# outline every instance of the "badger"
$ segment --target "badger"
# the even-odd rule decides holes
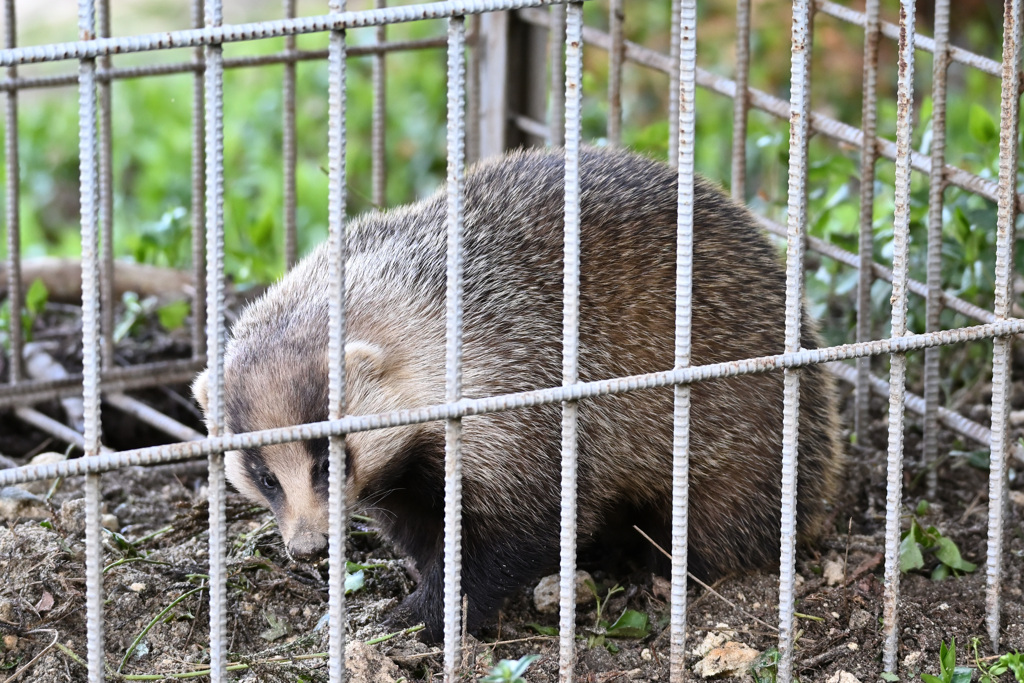
[[[464,186],[464,306],[463,395],[469,399],[560,386],[562,361],[564,153],[522,150],[476,165],[466,174]],[[585,382],[673,368],[677,206],[677,174],[663,164],[623,150],[585,149],[580,156],[579,380]],[[347,414],[364,415],[445,403],[446,195],[443,190],[413,205],[370,213],[350,222],[347,229],[345,361]],[[560,405],[548,405],[463,418],[462,590],[468,598],[468,627],[474,632],[494,618],[505,598],[557,567],[559,553]],[[775,372],[692,384],[688,569],[705,581],[742,570],[779,567],[783,373]],[[229,336],[224,361],[225,425],[231,434],[325,420],[328,406],[328,249],[321,245],[240,314]],[[670,387],[583,400],[579,403],[577,539],[581,555],[635,545],[638,527],[665,547],[670,539],[673,393]],[[692,364],[701,365],[783,352],[785,275],[774,247],[756,226],[753,216],[703,179],[694,186]],[[348,505],[373,516],[386,538],[416,562],[419,585],[392,613],[391,623],[424,623],[430,640],[442,636],[444,423],[436,422],[348,434],[345,442]],[[243,495],[274,510],[286,548],[294,556],[314,556],[327,548],[328,441],[322,439],[227,452],[227,478]],[[843,465],[834,388],[823,368],[805,367],[800,383],[798,538],[809,541],[819,532]],[[820,340],[805,310],[800,344],[813,349]],[[206,406],[206,372],[194,383],[194,394]],[[665,573],[668,564],[652,559],[652,569]]]

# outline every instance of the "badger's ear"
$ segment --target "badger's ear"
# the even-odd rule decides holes
[[[351,375],[359,372],[362,376],[379,377],[385,372],[385,359],[383,350],[378,346],[370,343],[358,341],[346,343],[345,349],[346,374]]]
[[[203,410],[206,411],[208,403],[208,396],[207,392],[208,382],[208,376],[209,370],[205,370],[199,374],[193,382],[191,387],[193,395]]]

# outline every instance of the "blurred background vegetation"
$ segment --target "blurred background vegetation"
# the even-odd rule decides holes
[[[113,86],[115,240],[117,257],[178,268],[190,266],[190,194],[192,74],[117,81]],[[226,260],[228,275],[239,284],[268,282],[283,272],[281,66],[230,70],[225,78]],[[73,87],[23,92],[20,111],[22,249],[25,256],[78,254],[78,91]],[[445,169],[445,53],[440,49],[387,56],[387,204],[400,204],[428,194],[442,181]],[[988,308],[992,302],[996,206],[951,186],[945,193],[943,269],[947,291]],[[323,61],[298,64],[298,223],[300,252],[327,237],[326,118],[327,68]],[[986,178],[997,175],[1000,80],[955,64],[950,67],[947,160]],[[859,152],[815,136],[810,144],[810,233],[855,252],[858,228]],[[820,14],[815,19],[812,107],[853,126],[860,126],[863,30]],[[757,211],[785,223],[788,123],[752,110],[748,135],[748,203]],[[624,72],[624,142],[629,146],[663,158],[667,152],[667,76],[632,64]],[[788,100],[790,4],[781,0],[754,0],[750,85]],[[371,59],[349,59],[348,104],[348,212],[354,216],[370,207]],[[806,282],[815,315],[825,319],[829,342],[852,341],[857,272],[821,257]],[[698,89],[697,171],[726,187],[729,183],[732,107],[729,99]],[[735,6],[733,0],[703,0],[699,3],[698,64],[723,76],[733,75]],[[1002,4],[996,0],[959,0],[953,3],[953,43],[993,59],[1001,59]],[[114,36],[189,27],[187,1],[113,0]],[[20,0],[19,43],[25,45],[76,39],[75,2]],[[606,129],[607,54],[593,48],[585,52],[584,136],[600,145]],[[627,39],[668,52],[669,1],[625,0]],[[891,263],[894,164],[883,159],[878,163],[875,193],[875,259]],[[917,51],[913,148],[927,154],[931,141],[931,54]],[[896,45],[883,37],[879,81],[878,133],[895,138]],[[928,178],[913,174],[911,277],[923,280]],[[959,387],[984,373],[989,345],[949,348],[946,364]],[[280,1],[227,0],[225,23],[282,17]],[[388,26],[389,40],[444,35],[444,22],[428,21]],[[225,46],[225,57],[276,52],[285,46],[281,39]],[[189,50],[119,57],[117,66],[191,59]],[[889,285],[875,282],[876,335],[887,334]],[[588,24],[607,28],[607,2],[593,0],[584,6]],[[22,76],[74,71],[73,62],[20,68]],[[924,304],[912,297],[911,330],[924,331]],[[918,29],[932,35],[930,2],[919,2]],[[326,3],[299,0],[299,16],[325,13]],[[299,48],[325,48],[326,35],[299,36]],[[350,45],[373,42],[373,28],[348,32]],[[897,2],[885,2],[883,19],[897,22]],[[969,322],[947,311],[945,326]],[[350,10],[364,8],[366,0],[348,2]],[[860,11],[864,0],[841,0]]]

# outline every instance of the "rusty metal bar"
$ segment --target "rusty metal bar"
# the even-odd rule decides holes
[[[750,58],[750,0],[737,0],[736,39],[736,90],[737,96],[733,98],[733,125],[731,181],[731,197],[742,204],[746,204],[746,144],[749,103],[747,95],[748,89]]]

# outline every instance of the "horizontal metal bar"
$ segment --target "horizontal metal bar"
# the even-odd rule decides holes
[[[20,407],[13,410],[16,416],[25,422],[68,444],[72,445],[84,451],[84,436],[80,433],[64,424],[32,408],[26,407]],[[111,449],[101,446],[101,452],[112,453]]]
[[[94,58],[102,56],[178,48],[185,48],[342,30],[430,19],[436,19],[531,7],[537,7],[561,4],[566,0],[455,0],[451,1],[411,5],[299,18],[231,25],[219,25],[198,29],[190,29],[132,36],[77,41],[0,50],[0,66]]]
[[[173,419],[156,409],[139,400],[124,394],[116,393],[104,397],[105,402],[134,417],[181,441],[199,440],[206,437],[205,435]]]
[[[762,373],[862,357],[903,353],[938,346],[975,341],[1024,333],[1024,319],[1010,319],[994,323],[924,334],[913,334],[906,336],[692,367],[477,399],[465,399],[452,403],[364,416],[347,416],[341,419],[146,448],[45,465],[28,466],[0,471],[0,487],[58,476],[71,476],[109,471],[126,466],[147,465],[192,459],[212,453],[329,437],[350,433],[437,421],[586,399],[604,395],[616,395],[639,390],[686,384],[712,379]]]
[[[949,57],[954,61],[977,69],[981,71],[997,77],[1001,76],[1001,65],[997,61],[974,53],[962,48],[950,45],[949,50]],[[818,10],[837,19],[862,27],[866,27],[866,14],[827,0],[818,0],[817,5]],[[934,54],[935,50],[935,41],[931,37],[915,34],[915,48]],[[899,26],[890,22],[884,22],[879,23],[882,35],[893,40],[899,40]]]
[[[103,391],[117,393],[162,384],[190,382],[198,372],[205,368],[207,359],[203,358],[142,364],[123,368],[114,368],[100,373]],[[81,395],[83,377],[79,374],[56,380],[26,380],[17,384],[8,384],[0,385],[0,408],[7,408]]]
[[[813,111],[810,118],[810,130],[858,149],[862,147],[863,131],[855,127]],[[943,169],[943,175],[948,183],[969,191],[995,202],[997,198],[997,183],[947,163]],[[626,40],[626,58],[636,63],[668,73],[671,66],[671,59],[665,54]],[[754,88],[748,88],[749,105],[788,122],[790,115],[790,105],[788,101]],[[736,86],[733,80],[718,76],[704,69],[697,68],[697,84],[706,89],[731,98],[735,97]],[[606,50],[611,47],[611,36],[597,29],[584,28],[584,39],[588,44]],[[931,156],[911,150],[911,169],[926,174],[931,174]],[[526,23],[547,26],[547,13],[525,8],[517,13]],[[878,136],[876,140],[879,155],[891,160],[896,158],[896,142]],[[1024,212],[1024,193],[1017,193],[1017,208]]]
[[[952,430],[986,447],[990,444],[991,430],[983,425],[967,418],[955,411],[939,406],[937,406],[937,416],[939,421]],[[856,383],[856,368],[846,364],[837,362],[825,364],[825,368],[841,379],[852,384]],[[923,415],[925,410],[925,399],[908,391],[906,395],[906,408],[918,415]],[[869,378],[871,391],[880,396],[888,398],[890,389],[888,381],[871,374]],[[1020,462],[1024,463],[1024,446],[1014,442],[1010,451]]]
[[[190,61],[155,65],[98,69],[97,74],[99,82],[108,82],[116,80],[187,73],[200,73],[205,69],[202,63]],[[288,63],[323,60],[327,58],[328,50],[297,50],[292,52],[283,51],[267,55],[246,56],[224,60],[224,69],[245,68]],[[414,40],[398,41],[350,47],[347,57],[371,56],[383,53],[445,47],[446,39],[442,37]],[[11,78],[0,80],[0,91],[22,90],[77,85],[78,77],[76,73],[50,76]]]
[[[988,323],[997,321],[994,313],[946,292],[942,292],[942,305],[981,323]],[[807,236],[807,247],[822,255],[854,268],[859,267],[859,257],[855,254],[819,238]],[[768,231],[778,236],[785,237],[787,228],[774,220],[755,214],[756,221]],[[871,265],[875,277],[891,283],[893,275],[891,268],[876,262]],[[908,285],[910,292],[927,298],[927,284],[909,278]]]

